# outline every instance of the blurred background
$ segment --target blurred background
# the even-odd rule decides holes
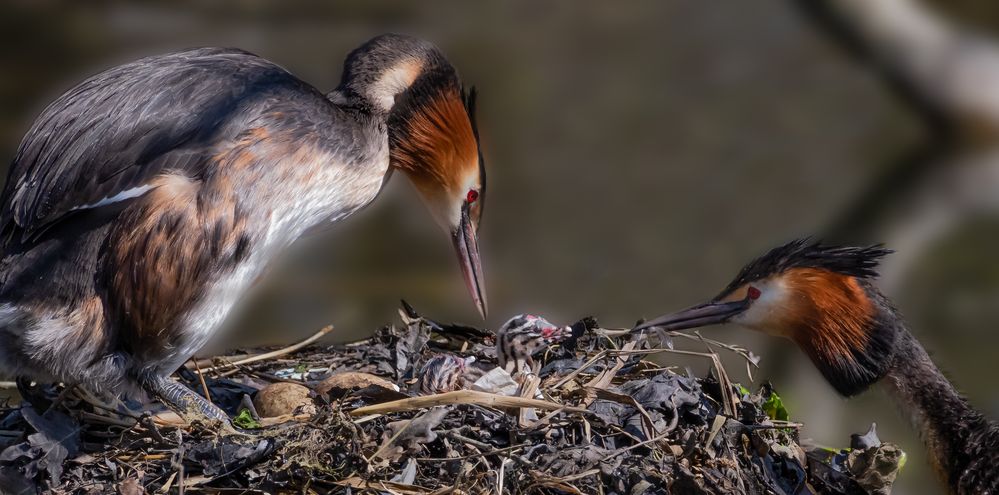
[[[606,327],[620,327],[712,297],[748,259],[793,237],[812,235],[853,243],[886,242],[900,253],[887,260],[882,284],[933,356],[979,409],[999,418],[999,395],[993,383],[999,322],[999,50],[999,4],[991,1],[744,0],[719,3],[694,0],[517,2],[251,1],[236,3],[177,0],[140,3],[7,1],[0,6],[0,153],[5,167],[35,115],[58,94],[95,71],[142,56],[194,46],[236,46],[269,58],[325,92],[337,85],[344,55],[365,40],[386,30],[416,34],[435,41],[480,93],[479,121],[490,182],[481,238],[493,329],[515,313],[532,312],[567,322],[592,314]],[[302,242],[278,264],[215,349],[296,341],[328,323],[336,325],[335,340],[356,339],[395,319],[400,297],[430,317],[479,324],[447,244],[401,175],[395,177],[379,200],[332,232]],[[806,435],[830,446],[847,446],[850,434],[877,420],[882,437],[900,443],[911,455],[895,493],[940,494],[915,436],[878,389],[850,401],[839,400],[806,360],[786,343],[724,328],[707,330],[713,337],[747,346],[764,357],[755,378],[772,380]],[[706,374],[707,362],[665,360]],[[747,381],[739,361],[730,361],[733,380]]]

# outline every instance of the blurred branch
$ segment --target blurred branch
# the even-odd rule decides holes
[[[920,254],[972,212],[999,213],[989,194],[980,194],[980,189],[999,190],[994,149],[999,143],[999,43],[932,12],[917,0],[795,0],[795,4],[824,32],[882,77],[889,89],[921,117],[928,131],[923,143],[899,156],[833,223],[826,236],[835,239],[858,237],[884,241],[907,252],[890,258],[883,269],[884,284],[890,293]]]
[[[892,56],[895,52],[918,50],[915,46],[904,47],[903,39],[912,35],[889,34],[910,31],[902,27],[888,27],[882,32],[880,25],[899,21],[904,27],[909,21],[882,19],[886,10],[915,7],[909,2],[893,0],[795,0],[794,4],[821,30],[860,62],[879,76],[890,91],[917,115],[926,128],[923,142],[911,149],[906,150],[882,167],[882,171],[871,184],[864,188],[844,211],[840,212],[825,231],[825,237],[831,240],[846,242],[862,239],[882,242],[884,218],[893,205],[899,204],[906,195],[919,188],[944,158],[953,153],[954,119],[950,111],[926,92],[906,64]]]
[[[797,4],[828,33],[855,55],[870,62],[896,92],[938,130],[949,122],[960,124],[962,130],[986,134],[991,142],[999,138],[999,86],[999,45],[996,41],[941,17],[915,0],[796,0]]]
[[[824,238],[834,242],[848,243],[861,241],[866,242],[884,242],[883,232],[879,230],[884,222],[884,218],[891,209],[904,202],[904,198],[923,184],[933,181],[929,177],[946,157],[953,154],[954,148],[948,141],[937,138],[930,138],[903,152],[891,159],[889,163],[881,166],[883,170],[853,198],[844,210],[837,213],[824,231]]]

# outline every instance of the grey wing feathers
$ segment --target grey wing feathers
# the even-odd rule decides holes
[[[183,170],[199,175],[211,152],[210,145],[224,133],[238,127],[239,108],[257,94],[275,86],[304,84],[276,65],[246,52],[232,49],[204,48],[146,58],[116,67],[92,77],[65,93],[44,110],[22,141],[10,170],[0,203],[0,225],[15,224],[28,235],[55,221],[75,208],[98,203],[102,200],[139,186],[166,170]]]

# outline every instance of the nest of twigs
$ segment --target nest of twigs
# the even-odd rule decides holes
[[[474,380],[497,366],[492,334],[471,327],[437,324],[406,308],[402,325],[383,328],[366,341],[330,346],[308,345],[326,332],[291,348],[190,362],[177,376],[234,416],[240,432],[217,424],[186,422],[169,412],[139,414],[142,405],[60,386],[37,387],[29,402],[0,408],[0,493],[380,493],[403,494],[456,493],[679,493],[827,493],[831,494],[888,493],[902,453],[870,435],[855,438],[855,449],[839,451],[801,447],[798,423],[789,422],[777,396],[767,386],[755,393],[731,382],[715,351],[736,352],[754,367],[756,357],[744,349],[691,335],[675,334],[636,338],[621,331],[600,329],[591,318],[573,325],[578,337],[543,352],[539,373],[516,376],[514,391],[468,390]],[[423,363],[441,352],[476,358],[459,390],[420,396],[417,383]],[[706,377],[686,376],[649,360],[652,354],[697,354],[713,362],[712,372]],[[695,339],[702,352],[673,349],[672,338]]]

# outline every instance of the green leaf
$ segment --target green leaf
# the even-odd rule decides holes
[[[739,390],[740,396],[744,397],[747,396],[751,396],[752,392],[747,388],[741,384],[737,384],[739,388]]]
[[[769,396],[762,405],[764,411],[771,419],[783,421],[789,421],[788,411],[783,404],[782,400],[778,394],[772,391]]]
[[[301,363],[294,367],[294,372],[299,373],[305,373],[308,369],[308,367],[303,363]]]
[[[261,428],[261,424],[253,418],[248,409],[242,409],[239,413],[233,420],[233,424],[241,428],[248,429],[256,429]]]

